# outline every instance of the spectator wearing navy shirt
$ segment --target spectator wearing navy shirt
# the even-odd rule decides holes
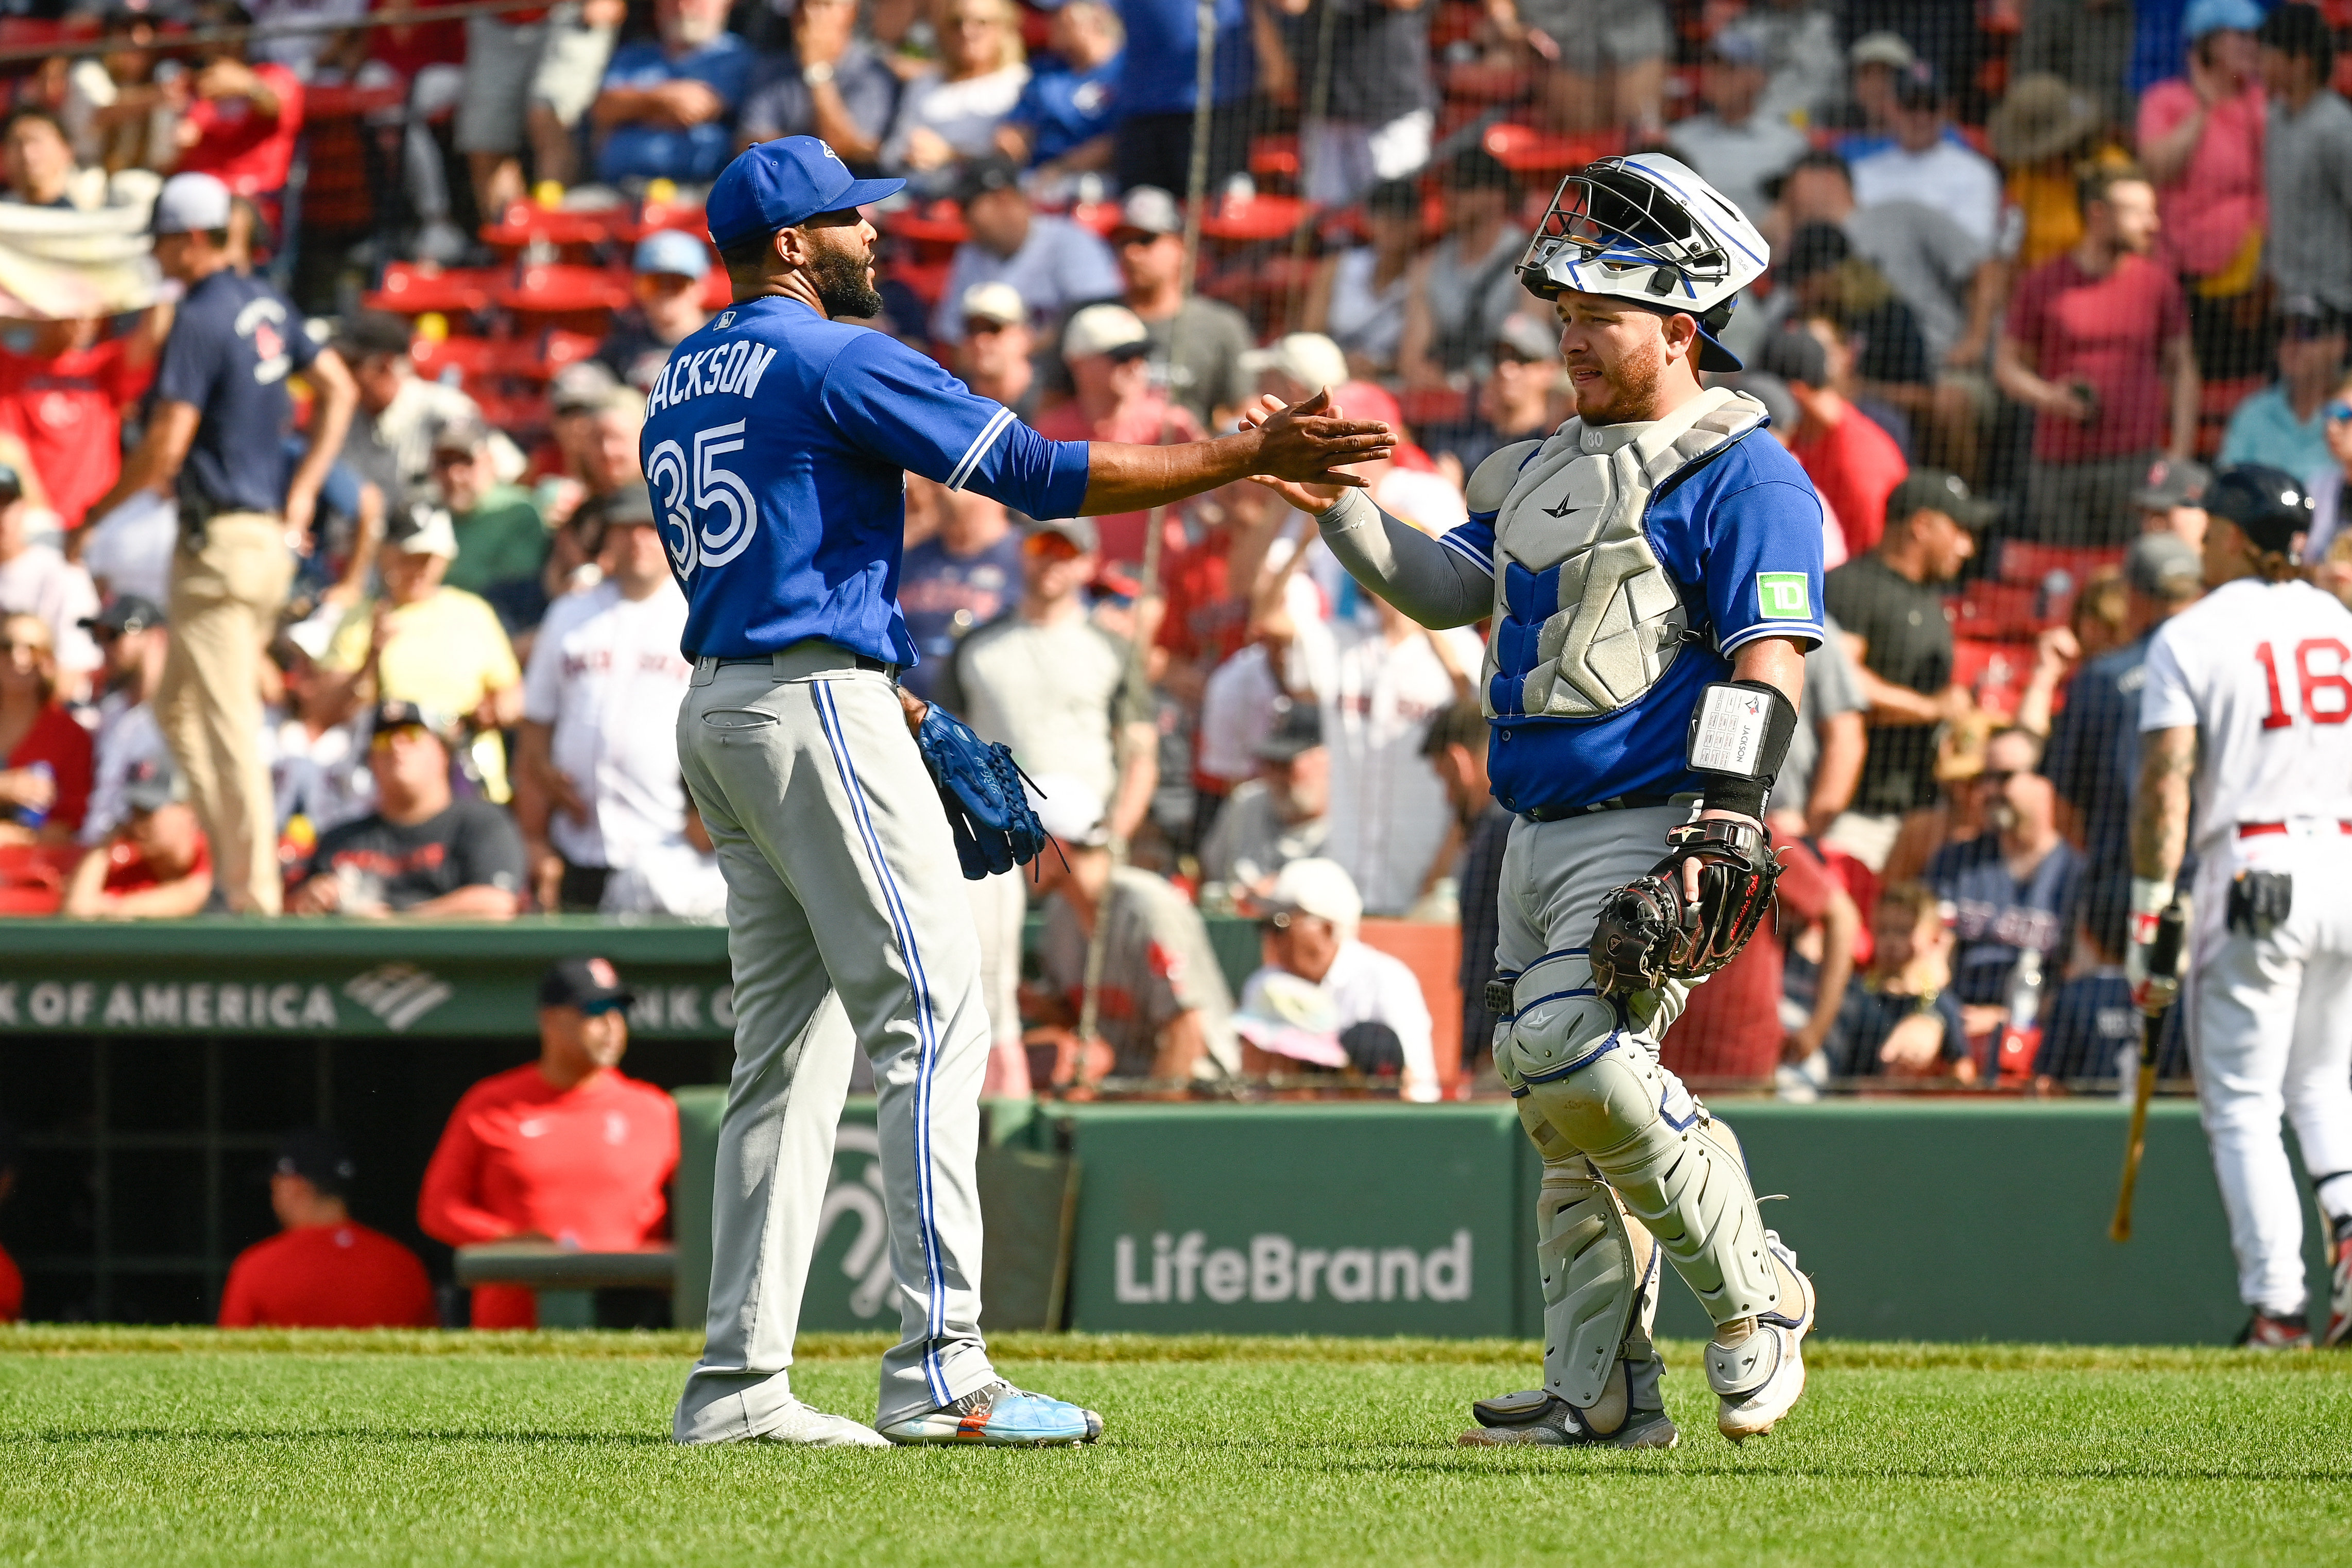
[[[2044,974],[2058,973],[2083,870],[2082,856],[2059,835],[2054,820],[2055,793],[2049,780],[2033,770],[2038,758],[2034,737],[2011,727],[1996,733],[1987,744],[1984,770],[1975,782],[1980,819],[1989,828],[1976,839],[1941,848],[1929,862],[1926,879],[1939,897],[1954,905],[1958,944],[1953,981],[1972,1038],[2002,1022],[2011,975],[2020,954],[2030,947],[2042,954]]]
[[[146,435],[89,515],[102,517],[134,493],[177,487],[182,526],[169,591],[172,644],[154,705],[159,725],[180,768],[214,854],[216,883],[232,912],[276,915],[280,906],[273,790],[261,749],[260,660],[294,574],[287,537],[308,533],[321,486],[342,444],[358,396],[352,376],[334,350],[312,346],[299,314],[264,281],[236,270],[229,254],[230,191],[218,178],[190,172],[167,181],[153,207],[154,256],[163,272],[187,287],[161,356]],[[316,392],[307,450],[296,463],[284,438],[294,424],[287,380],[299,371]]]
[[[2104,949],[2123,952],[2128,907],[2130,868],[2128,829],[2131,800],[2140,764],[2138,713],[2147,648],[2156,627],[2199,599],[2203,586],[2199,554],[2177,535],[2151,533],[2136,539],[2125,559],[2128,643],[2082,665],[2067,688],[2066,703],[2054,720],[2041,770],[2053,785],[2061,805],[2059,825],[2085,859],[2081,917]]]
[[[1120,188],[1150,185],[1168,191],[1188,190],[1194,114],[1198,100],[1198,30],[1196,0],[1118,0],[1118,10],[1128,37],[1117,88],[1116,171]],[[1246,166],[1250,116],[1234,111],[1252,95],[1255,56],[1246,0],[1215,0],[1212,93],[1207,184],[1213,190]]]
[[[1839,1078],[1949,1076],[1972,1082],[1975,1066],[1968,1052],[1962,1010],[1951,989],[1952,935],[1935,891],[1917,883],[1898,883],[1885,891],[1872,916],[1874,952],[1868,970],[1852,980],[1825,1046],[1832,1073]]]
[[[1115,152],[1113,129],[1118,83],[1123,68],[1124,31],[1116,12],[1102,0],[1068,0],[1053,13],[1048,43],[1061,68],[1039,70],[1031,77],[1014,108],[996,133],[997,145],[1007,156],[1045,176],[1108,169]]]
[[[705,183],[715,179],[737,150],[731,124],[749,85],[754,57],[744,40],[726,30],[727,0],[656,0],[658,40],[630,45],[614,52],[590,118],[600,138],[595,172],[604,183],[666,178],[683,183]]]
[[[959,643],[968,632],[996,619],[1018,598],[1024,580],[1022,537],[1013,531],[1005,505],[973,489],[947,491],[940,532],[906,551],[900,571],[899,607],[922,661],[903,674],[901,685],[927,702],[932,699]]]
[[[631,259],[635,306],[617,318],[594,356],[625,383],[648,392],[677,344],[706,323],[711,314],[702,305],[702,295],[710,267],[709,252],[701,237],[678,230],[662,230],[647,235],[636,245]]]

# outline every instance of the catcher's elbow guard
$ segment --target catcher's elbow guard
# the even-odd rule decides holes
[[[1759,681],[1714,682],[1703,688],[1693,712],[1686,737],[1686,765],[1703,779],[1705,808],[1735,811],[1761,821],[1769,787],[1782,767],[1799,719],[1796,707],[1780,689]]]

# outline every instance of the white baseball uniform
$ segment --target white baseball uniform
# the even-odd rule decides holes
[[[2191,1057],[2246,1304],[2273,1315],[2295,1316],[2306,1308],[2302,1211],[2281,1135],[2282,1114],[2294,1124],[2305,1161],[2331,1219],[2352,1211],[2352,612],[2328,594],[2302,581],[2273,584],[2250,578],[2228,583],[2165,623],[2150,644],[2140,717],[2141,732],[2196,727],[2200,755],[2191,846],[2198,856],[2187,992]],[[2227,927],[2226,913],[2232,879],[2246,871],[2273,871],[2293,878],[2289,917],[2265,937]]]
[[[551,604],[534,643],[524,682],[524,713],[529,721],[551,726],[551,761],[571,781],[591,815],[583,823],[559,810],[551,814],[547,831],[555,849],[572,864],[625,869],[651,851],[679,837],[686,799],[672,727],[693,670],[678,652],[688,608],[685,597],[667,580],[642,601],[628,599],[608,580]]]

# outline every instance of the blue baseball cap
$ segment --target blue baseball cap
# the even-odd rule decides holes
[[[2191,0],[2183,16],[2182,34],[2192,44],[2214,31],[2226,29],[2252,33],[2260,29],[2264,18],[2263,9],[2253,0]]]
[[[882,200],[904,189],[905,180],[858,180],[830,147],[818,138],[800,134],[757,144],[737,156],[718,177],[705,203],[710,241],[722,251],[736,244],[803,223],[812,217]]]
[[[698,280],[703,278],[709,270],[709,253],[704,242],[681,230],[660,230],[640,240],[633,253],[632,267],[636,274],[673,274]]]

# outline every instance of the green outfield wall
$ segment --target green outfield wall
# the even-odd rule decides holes
[[[995,1149],[1067,1153],[1076,1196],[1066,1264],[1066,1326],[1095,1332],[1483,1335],[1536,1336],[1540,1331],[1530,1206],[1539,1169],[1508,1103],[1437,1106],[1360,1105],[990,1107]],[[1821,1290],[1822,1332],[1849,1337],[2137,1343],[2225,1343],[2242,1325],[2218,1195],[2192,1105],[2168,1102],[2153,1108],[2133,1242],[2106,1239],[2126,1121],[2113,1103],[1864,1102],[1809,1105],[1725,1101],[1720,1110],[1743,1138],[1761,1193],[1766,1220],[1794,1247]],[[803,1320],[812,1329],[895,1325],[876,1205],[856,1196],[875,1184],[871,1102],[850,1104]],[[680,1091],[686,1155],[678,1208],[681,1322],[698,1318],[708,1250],[689,1191],[711,1159],[723,1091]],[[1062,1225],[1055,1207],[988,1201],[991,1248],[1020,1246],[1032,1260],[1051,1251],[1040,1230]],[[1695,1337],[1708,1325],[1687,1290],[1669,1275],[1663,1291],[1661,1332]],[[2326,1281],[2315,1236],[2310,1249],[2315,1291],[2326,1301]]]

